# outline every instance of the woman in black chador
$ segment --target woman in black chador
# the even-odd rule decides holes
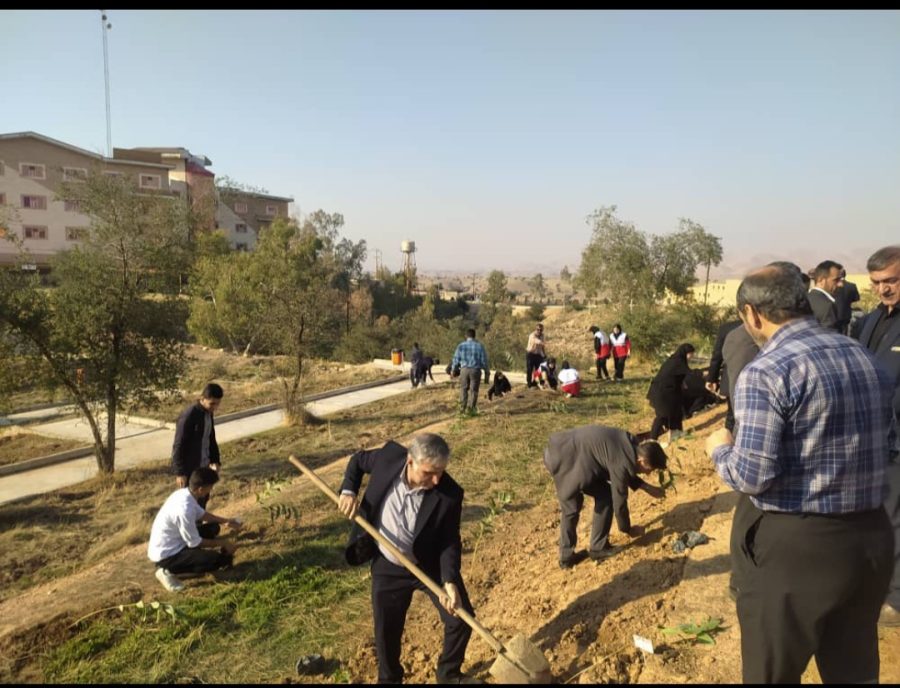
[[[695,350],[693,345],[689,343],[684,343],[665,361],[657,374],[652,381],[648,393],[647,398],[654,410],[656,416],[653,422],[650,438],[655,440],[663,433],[666,428],[674,433],[682,431],[682,422],[684,413],[683,406],[682,392],[684,380],[690,369],[688,362],[693,356]],[[670,435],[670,440],[675,438]]]

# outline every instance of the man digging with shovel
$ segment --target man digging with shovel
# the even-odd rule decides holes
[[[472,630],[455,612],[459,607],[474,615],[461,575],[461,545],[460,530],[463,490],[445,471],[451,453],[445,440],[436,434],[425,433],[416,436],[408,449],[390,440],[382,449],[358,452],[351,457],[345,472],[339,504],[340,512],[352,519],[357,511],[400,551],[434,579],[441,582],[446,593],[439,598],[409,571],[384,547],[355,523],[346,552],[347,563],[358,565],[371,560],[373,612],[379,683],[400,683],[405,675],[400,660],[402,638],[407,611],[414,591],[421,590],[429,596],[439,611],[444,625],[443,651],[437,664],[437,678],[439,683],[481,683],[462,674],[461,668]],[[357,498],[364,474],[370,475],[362,501]]]

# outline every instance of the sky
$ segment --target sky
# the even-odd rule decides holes
[[[386,266],[399,270],[401,240],[415,240],[419,271],[557,272],[564,265],[575,271],[592,232],[585,219],[596,207],[616,205],[618,216],[651,235],[673,232],[685,216],[721,238],[726,255],[718,276],[734,276],[775,257],[794,259],[805,269],[826,258],[842,260],[850,272],[863,272],[867,255],[900,239],[900,11],[158,11],[108,11],[112,138],[114,147],[180,146],[211,158],[214,172],[295,200],[294,213],[342,212],[345,237],[368,242],[370,270],[378,248]],[[0,133],[34,131],[98,153],[107,148],[100,11],[0,11],[4,63],[0,75]]]

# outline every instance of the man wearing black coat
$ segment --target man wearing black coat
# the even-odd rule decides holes
[[[706,387],[710,391],[726,398],[728,406],[728,416],[733,418],[733,412],[730,398],[728,393],[729,385],[728,367],[725,363],[723,350],[725,338],[730,332],[743,324],[740,319],[724,322],[719,328],[713,349],[706,379]]]
[[[874,253],[866,263],[872,285],[880,300],[879,306],[862,320],[858,341],[873,353],[877,361],[892,378],[894,382],[893,410],[898,431],[900,433],[900,246],[887,246]],[[900,626],[900,460],[895,459],[888,467],[889,493],[884,505],[892,524],[895,542],[893,575],[886,600],[881,611],[879,623],[885,626]]]
[[[857,285],[846,280],[846,270],[842,268],[841,273],[841,279],[834,295],[836,316],[837,320],[836,324],[836,328],[840,333],[849,334],[849,328],[853,315],[852,304],[861,300]]]
[[[616,553],[620,548],[610,546],[608,540],[614,513],[620,531],[636,537],[644,533],[644,529],[631,523],[627,500],[629,491],[640,489],[655,498],[665,497],[665,489],[645,483],[637,474],[647,474],[666,467],[667,456],[657,442],[650,440],[639,443],[629,432],[608,426],[588,425],[552,434],[544,451],[544,465],[553,478],[561,510],[559,553],[559,564],[562,569],[571,568],[581,557],[575,556],[576,530],[585,494],[594,498],[594,513],[588,554],[594,561],[600,561]]]
[[[443,586],[446,594],[438,598],[371,536],[354,523],[345,555],[350,565],[359,565],[371,560],[373,612],[379,683],[402,683],[404,672],[400,662],[402,637],[408,608],[415,589],[425,592],[436,606],[444,624],[443,651],[437,665],[437,679],[443,683],[458,683],[463,677],[461,669],[471,630],[453,611],[460,607],[474,615],[461,575],[461,549],[460,526],[464,491],[445,471],[451,453],[446,442],[439,435],[424,433],[415,438],[408,449],[391,440],[382,449],[356,452],[350,459],[343,479],[339,509],[351,519],[357,511],[405,555],[411,559],[431,578]],[[361,503],[357,496],[365,473],[370,475]]]
[[[219,448],[216,441],[213,416],[219,406],[224,395],[222,387],[214,382],[206,385],[199,400],[185,409],[178,418],[172,452],[172,471],[175,475],[177,488],[187,487],[189,477],[197,468],[208,467],[218,472],[221,465]],[[205,508],[205,501],[199,504]]]
[[[839,264],[830,260],[825,260],[814,268],[811,275],[814,285],[807,295],[814,314],[822,326],[839,331],[837,326],[838,318],[834,295],[841,282],[841,275],[844,268]]]

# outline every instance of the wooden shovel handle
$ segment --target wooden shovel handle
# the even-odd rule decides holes
[[[352,519],[386,549],[438,597],[445,596],[446,592],[439,586],[423,571],[384,537],[366,520],[358,514]],[[496,651],[508,656],[506,649],[500,641],[495,637],[464,609],[458,608],[454,612],[474,630]],[[293,453],[289,458],[290,462],[312,481],[315,486],[332,499],[335,503],[339,505],[339,496],[310,469],[303,464]]]

